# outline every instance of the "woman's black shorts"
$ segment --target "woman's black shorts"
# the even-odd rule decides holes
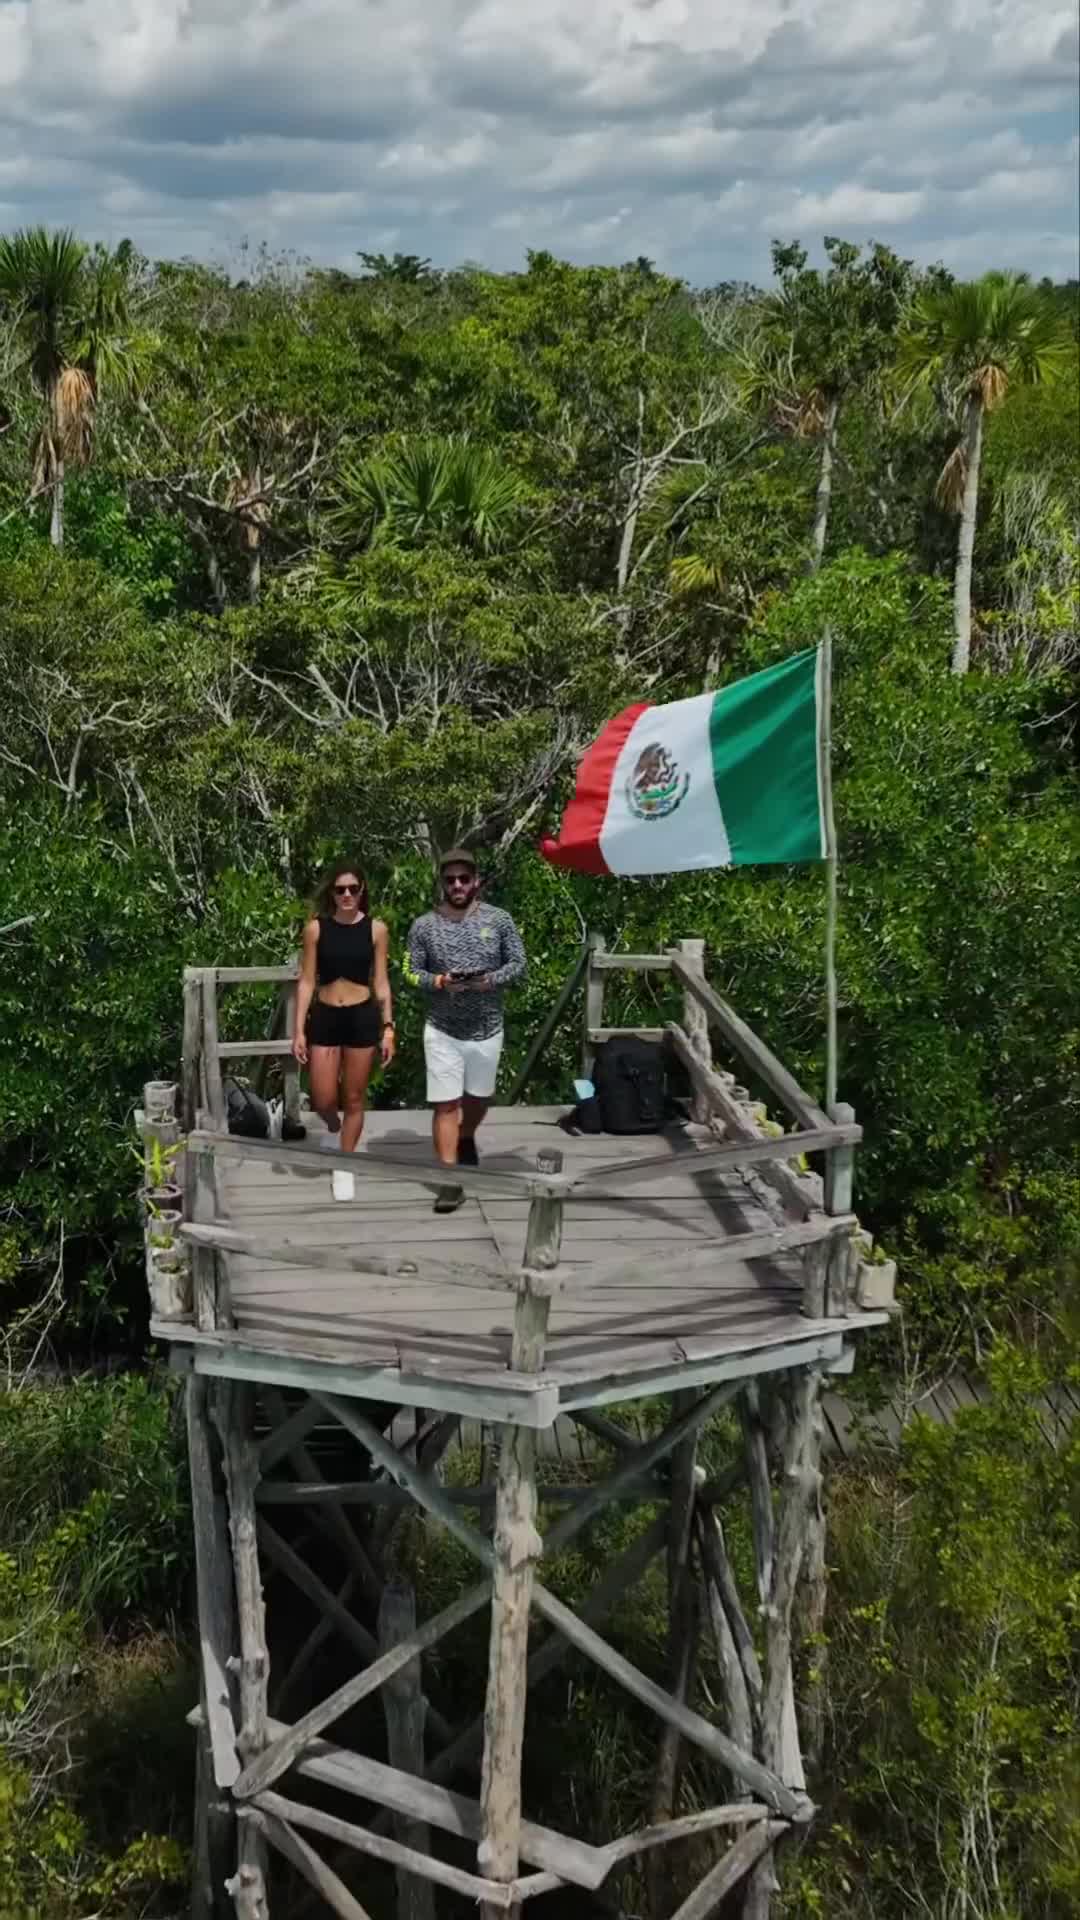
[[[316,999],[311,1006],[307,1035],[309,1046],[364,1049],[376,1047],[380,1042],[382,1022],[377,1003],[373,1000],[351,1005],[334,1006]]]

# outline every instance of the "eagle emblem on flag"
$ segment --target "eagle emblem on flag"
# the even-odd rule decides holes
[[[660,742],[652,742],[642,750],[626,783],[625,793],[629,809],[636,818],[647,821],[665,818],[674,812],[682,802],[690,786],[690,772],[681,773],[677,762]]]

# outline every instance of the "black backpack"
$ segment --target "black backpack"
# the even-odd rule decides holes
[[[605,1130],[610,1133],[628,1135],[663,1131],[666,1110],[664,1050],[659,1043],[643,1040],[632,1035],[617,1035],[605,1042],[597,1051],[593,1074]]]
[[[224,1085],[227,1107],[227,1127],[229,1133],[245,1138],[256,1139],[267,1139],[270,1135],[270,1121],[269,1112],[264,1101],[250,1089],[242,1087],[234,1080],[227,1080]]]

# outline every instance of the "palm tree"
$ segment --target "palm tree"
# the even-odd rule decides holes
[[[113,252],[100,248],[91,252],[70,230],[54,233],[39,227],[0,238],[0,305],[6,307],[26,351],[25,367],[42,401],[42,422],[34,441],[32,494],[51,493],[50,539],[57,548],[63,545],[65,476],[68,465],[86,465],[92,454],[99,396],[103,386],[128,387],[134,380],[139,348],[132,335],[129,307],[134,251],[126,240]]]
[[[972,567],[985,414],[1004,404],[1012,385],[1038,385],[1059,378],[1070,362],[1070,336],[1063,319],[1026,275],[993,271],[974,282],[930,288],[917,299],[900,343],[899,366],[913,388],[921,387],[935,394],[950,413],[960,415],[960,437],[937,482],[938,503],[960,516],[954,580],[954,635],[951,671],[964,675],[970,664]]]
[[[462,440],[429,438],[405,443],[398,451],[345,466],[341,478],[339,504],[333,516],[334,529],[343,538],[371,546],[394,540],[415,543],[436,535],[448,535],[485,553],[499,545],[527,494],[525,483],[491,450]]]
[[[863,260],[859,246],[828,236],[823,243],[829,264],[825,274],[807,267],[805,250],[796,244],[772,243],[773,266],[781,285],[759,304],[757,334],[742,357],[742,382],[747,402],[764,412],[776,431],[819,444],[818,474],[807,568],[811,574],[820,568],[826,542],[841,413],[848,400],[880,377],[893,355],[896,334],[910,294],[912,268],[888,248],[879,244]]]

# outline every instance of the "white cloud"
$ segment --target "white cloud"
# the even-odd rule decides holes
[[[882,237],[920,258],[943,257],[965,272],[1005,259],[1038,272],[1076,272],[1075,0],[1064,0],[710,0],[466,0],[114,0],[110,9],[72,0],[0,0],[0,220],[74,225],[90,237],[131,237],[149,252],[221,252],[243,235],[347,265],[361,248],[400,246],[450,264],[467,257],[516,266],[531,243],[582,258],[618,260],[642,253],[698,281],[767,274],[770,235]]]

